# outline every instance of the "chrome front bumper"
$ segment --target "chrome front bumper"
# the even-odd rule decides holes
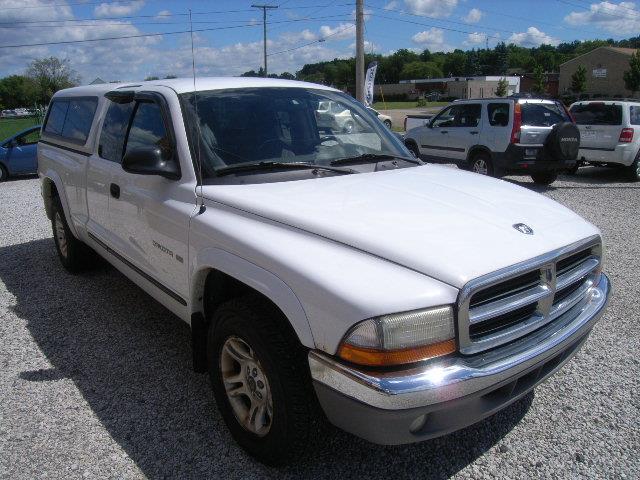
[[[441,435],[476,422],[515,401],[553,373],[576,353],[603,312],[609,298],[610,286],[608,278],[603,273],[597,284],[591,288],[591,294],[560,317],[527,336],[490,351],[468,356],[449,356],[397,371],[376,371],[345,364],[327,355],[314,351],[309,353],[310,370],[320,402],[328,417],[337,426],[376,443],[390,444],[407,443]],[[434,419],[438,426],[428,427],[429,418]],[[452,416],[450,424],[445,420]]]

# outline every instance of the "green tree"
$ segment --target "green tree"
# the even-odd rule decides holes
[[[166,79],[174,79],[178,78],[177,75],[173,74],[169,74],[164,77]]]
[[[146,81],[150,81],[159,80],[159,77],[157,76],[148,76],[143,80]]]
[[[574,93],[579,94],[586,90],[586,69],[583,65],[579,65],[575,72],[571,75],[571,88]]]
[[[632,92],[632,96],[634,96],[636,92],[640,90],[640,48],[632,55],[629,61],[630,70],[624,72],[623,77],[625,83],[625,87]]]
[[[0,79],[0,103],[3,109],[7,108],[11,109],[19,107],[31,107],[38,101],[35,83],[30,78],[20,75],[12,75],[7,77]]]
[[[417,62],[411,62],[404,65],[400,73],[400,79],[404,80],[413,79],[421,79],[442,77],[442,72],[435,63],[431,62],[415,61]]]
[[[495,94],[499,97],[503,97],[507,95],[508,89],[508,82],[505,78],[501,78],[498,82]]]
[[[541,94],[545,93],[546,89],[545,75],[543,69],[542,65],[535,65],[533,73],[534,79],[534,83],[532,89],[533,93]]]
[[[33,60],[29,65],[26,71],[26,76],[33,80],[36,88],[36,92],[37,100],[43,104],[47,104],[54,93],[58,90],[78,85],[80,81],[80,77],[75,70],[71,68],[69,59],[62,59],[52,56],[50,57]]]
[[[448,54],[444,62],[442,69],[445,76],[454,76],[452,77],[462,76],[467,74],[466,69],[466,53],[461,50],[456,50],[453,52]]]

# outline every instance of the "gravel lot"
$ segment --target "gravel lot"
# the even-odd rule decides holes
[[[379,447],[338,431],[310,462],[283,470],[268,469],[246,456],[232,441],[212,399],[207,377],[190,372],[189,329],[110,266],[76,277],[65,274],[55,254],[50,228],[42,207],[37,179],[14,180],[0,185],[0,478],[295,478],[412,478],[636,478],[640,477],[640,364],[638,359],[640,304],[640,184],[627,183],[618,171],[585,167],[575,177],[564,177],[546,190],[534,187],[525,176],[508,179],[540,191],[577,211],[602,229],[606,240],[606,268],[615,289],[610,307],[583,350],[562,371],[516,404],[483,422],[443,438],[419,444],[400,447]]]

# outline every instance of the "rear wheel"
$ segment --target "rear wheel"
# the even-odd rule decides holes
[[[77,273],[93,266],[96,261],[95,253],[85,244],[76,238],[71,231],[67,222],[59,197],[55,196],[52,203],[52,229],[57,252],[61,262],[64,268],[71,273]]]
[[[392,127],[392,122],[389,120],[385,120],[384,123],[390,130]]]
[[[469,164],[469,170],[479,174],[484,175],[493,176],[494,172],[493,164],[489,155],[485,153],[478,153],[473,156]]]
[[[634,161],[628,168],[627,166],[629,176],[632,181],[640,181],[640,152],[639,152]]]
[[[531,177],[536,184],[545,185],[549,185],[557,179],[558,175],[557,171],[547,171],[543,172],[536,172],[531,174]]]
[[[411,142],[407,142],[405,145],[413,155],[414,157],[419,159],[420,158],[420,154],[418,146],[412,141]]]
[[[576,162],[574,166],[567,169],[566,170],[567,173],[571,175],[575,175],[577,173],[580,166],[580,162]]]
[[[345,133],[352,133],[354,128],[354,124],[352,121],[348,121],[344,124],[343,131]]]
[[[0,165],[0,182],[6,181],[8,178],[8,173],[5,167],[1,164]]]
[[[316,439],[320,422],[319,407],[312,387],[305,350],[289,330],[280,312],[268,302],[256,295],[250,295],[223,303],[216,311],[209,331],[207,351],[209,370],[216,402],[226,424],[235,440],[250,454],[266,464],[281,465],[293,462],[311,449],[310,445]]]

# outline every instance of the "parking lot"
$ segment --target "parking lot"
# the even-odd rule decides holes
[[[606,242],[605,267],[615,289],[609,308],[582,351],[563,370],[516,404],[480,423],[443,438],[410,446],[380,447],[338,431],[310,460],[284,470],[270,469],[252,460],[232,441],[213,400],[207,376],[192,373],[189,328],[108,265],[78,277],[67,274],[58,261],[35,178],[14,180],[0,185],[0,478],[263,478],[267,477],[350,478],[578,478],[636,478],[640,477],[640,360],[638,355],[640,307],[640,183],[628,183],[619,170],[588,167],[571,177],[563,176],[549,188],[535,187],[528,177],[507,177],[511,181],[536,190],[571,208],[601,228]]]

